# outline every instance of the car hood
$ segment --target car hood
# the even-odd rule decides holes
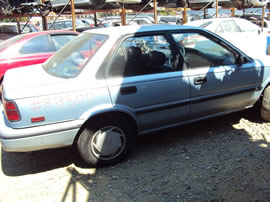
[[[45,95],[52,94],[56,94],[64,91],[68,89],[70,90],[69,86],[74,86],[70,85],[70,81],[68,79],[55,77],[49,74],[43,69],[41,64],[37,64],[39,65],[35,65],[18,68],[8,70],[5,74],[3,82],[4,95],[6,99],[12,100],[17,99]]]

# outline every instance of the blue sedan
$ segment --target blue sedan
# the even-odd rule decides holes
[[[204,29],[195,27],[172,25],[151,25],[147,26],[128,26],[94,29],[82,33],[54,55],[43,64],[8,70],[5,75],[2,85],[2,104],[0,104],[0,139],[3,149],[11,152],[40,150],[75,145],[83,160],[91,166],[105,166],[119,162],[130,152],[136,136],[209,118],[245,109],[254,106],[256,102],[261,102],[261,116],[263,120],[270,121],[270,67],[269,60],[266,55],[256,58],[250,57],[225,40],[213,33]]]

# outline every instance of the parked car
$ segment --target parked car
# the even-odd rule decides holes
[[[0,23],[0,40],[5,40],[15,36],[21,33],[22,33],[38,32],[39,31],[37,27],[35,25],[28,23],[20,23],[20,27],[21,31],[19,33],[19,27],[18,29],[17,23],[9,22],[11,23]]]
[[[14,37],[10,39],[0,42],[0,66],[1,64],[0,73],[0,81],[8,69],[20,67],[30,65],[43,63],[45,61],[68,42],[79,34],[77,32],[65,31],[44,31],[42,32],[34,32],[26,34],[22,34]]]
[[[241,15],[240,17],[246,19],[262,28],[262,31],[269,35],[270,33],[270,22],[267,17],[264,17],[264,22],[262,25],[262,15],[258,13],[246,13],[245,15]]]
[[[114,27],[118,26],[122,26],[122,22],[121,19],[115,19],[111,20],[106,20],[102,23],[105,23],[109,25],[110,26],[114,26]],[[134,21],[126,20],[126,25],[139,25]]]
[[[215,18],[198,20],[186,23],[185,25],[201,27],[213,32],[221,36],[236,46],[247,54],[253,56],[267,53],[268,44],[267,41],[267,35],[261,31],[263,30],[253,23],[247,20],[239,18],[232,17],[230,18]]]
[[[130,152],[136,136],[209,118],[245,109],[253,106],[262,99],[261,115],[264,120],[270,121],[270,62],[266,55],[260,58],[254,58],[250,57],[219,36],[202,28],[176,25],[162,25],[128,26],[94,29],[83,32],[76,39],[71,41],[43,64],[8,70],[3,80],[2,89],[3,94],[0,106],[0,141],[4,150],[9,151],[30,151],[76,145],[82,158],[91,166],[104,166],[116,163],[122,159]]]
[[[81,21],[86,25],[90,26],[91,27],[95,26],[95,21],[91,18],[80,18]]]
[[[137,16],[135,17],[131,16],[127,16],[126,19],[127,23],[131,23],[133,22],[139,25],[142,25],[153,24],[154,22],[152,18],[148,16]]]
[[[59,20],[53,23],[54,22],[51,22],[47,23],[48,30],[71,30],[73,27],[72,19],[68,19],[64,20]],[[84,23],[82,20],[78,19],[77,18],[75,22],[76,24],[76,28],[89,27],[89,25]]]
[[[182,19],[180,17],[174,16],[158,16],[158,22],[160,23],[162,23],[175,24],[173,25],[178,24],[182,24]]]

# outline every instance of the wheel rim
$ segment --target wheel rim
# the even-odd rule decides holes
[[[96,158],[103,160],[111,160],[119,156],[123,151],[126,145],[126,138],[125,134],[120,128],[113,126],[110,126],[102,128],[95,133],[91,141],[91,150]]]

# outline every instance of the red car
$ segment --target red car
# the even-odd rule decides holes
[[[68,42],[79,34],[78,32],[68,31],[54,30],[50,30],[52,31],[34,32],[20,35],[16,36],[4,41],[0,42],[0,80],[2,80],[3,76],[8,69],[37,64],[43,63],[58,50],[62,47]]]

